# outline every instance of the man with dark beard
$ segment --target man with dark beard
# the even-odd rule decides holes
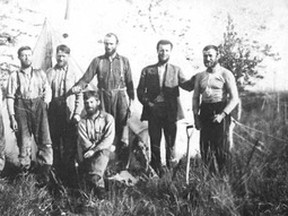
[[[117,53],[117,48],[119,43],[118,38],[114,33],[107,33],[104,39],[105,54],[97,57],[93,59],[85,73],[72,89],[73,93],[80,93],[97,74],[98,85],[97,86],[100,92],[100,98],[102,105],[102,109],[106,112],[110,113],[115,119],[116,134],[114,143],[116,146],[116,155],[121,163],[120,168],[125,168],[127,163],[129,151],[127,145],[128,145],[127,141],[122,139],[123,135],[123,130],[127,123],[127,119],[129,114],[129,107],[131,103],[131,100],[134,100],[134,89],[131,71],[129,62],[127,58],[122,56]],[[129,103],[126,95],[128,95],[129,99]]]
[[[109,157],[110,151],[115,135],[115,125],[113,116],[101,110],[100,107],[101,102],[100,100],[98,91],[88,91],[84,93],[84,104],[87,115],[81,119],[78,125],[78,160],[80,163],[81,172],[84,176],[85,179],[88,184],[89,189],[92,189],[97,194],[98,198],[102,198],[105,194],[105,186],[103,176],[109,161]]]
[[[51,98],[51,90],[46,75],[42,70],[33,68],[32,65],[32,51],[30,47],[26,46],[19,48],[18,57],[22,66],[19,71],[12,72],[9,77],[7,87],[7,105],[10,121],[10,126],[12,130],[16,132],[17,142],[19,149],[19,160],[20,166],[23,171],[28,171],[31,164],[31,144],[30,140],[33,134],[38,150],[36,157],[37,161],[40,166],[39,169],[39,182],[41,186],[47,184],[49,181],[49,173],[53,161],[52,140],[51,142],[47,113],[47,108]]]
[[[160,177],[163,173],[163,169],[160,156],[160,144],[163,128],[166,142],[166,164],[168,169],[173,168],[176,162],[174,149],[177,127],[176,121],[184,118],[183,112],[179,100],[179,87],[180,87],[186,90],[192,90],[193,86],[191,84],[191,80],[187,81],[179,67],[168,63],[173,46],[171,42],[167,40],[161,40],[157,43],[158,63],[146,67],[142,70],[137,92],[138,99],[143,104],[143,110],[141,120],[148,120],[148,128],[151,146],[151,165]]]
[[[204,64],[207,68],[206,70],[196,75],[193,99],[193,110],[196,129],[200,130],[200,150],[202,159],[211,171],[217,173],[224,173],[229,153],[229,128],[231,119],[229,115],[239,102],[238,93],[234,75],[228,70],[220,66],[218,62],[219,54],[217,46],[209,45],[203,49],[203,56]],[[201,100],[201,106],[200,103],[200,95],[202,95]]]

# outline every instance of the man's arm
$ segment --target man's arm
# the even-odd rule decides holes
[[[81,117],[80,118],[83,108],[84,108],[83,103],[84,105],[83,98],[83,93],[82,92],[78,93],[77,93],[69,97],[74,97],[74,107],[72,120],[76,123],[80,121]],[[73,84],[75,84],[79,79],[79,77],[77,73],[75,72],[74,72],[70,74],[74,77]],[[67,83],[67,80],[66,81]]]
[[[14,103],[16,91],[18,87],[17,77],[16,74],[18,72],[14,72],[11,74],[10,75],[8,79],[7,87],[6,91],[7,91],[6,99],[7,97],[7,106],[10,122],[10,126],[13,131],[17,131],[18,129],[18,125],[16,120],[15,117]]]
[[[134,86],[133,82],[131,69],[130,64],[128,59],[125,60],[125,62],[123,58],[125,69],[125,74],[124,72],[125,78],[125,82],[127,89],[127,93],[130,100],[134,100],[135,99]]]
[[[79,122],[80,120],[80,116],[83,109],[83,94],[81,93],[77,93],[79,94],[75,94],[75,99],[74,110],[73,117],[76,122]]]
[[[72,93],[77,94],[75,93],[80,93],[81,91],[87,87],[87,86],[91,81],[97,73],[97,68],[99,61],[99,59],[98,58],[94,58],[91,62],[85,73],[83,75],[78,81],[72,88]],[[68,94],[69,95],[70,91]]]
[[[43,98],[44,102],[48,105],[51,101],[52,97],[52,92],[51,87],[49,83],[48,78],[46,74],[47,73],[43,73],[45,72],[41,70],[40,73],[41,73],[43,89]]]
[[[183,89],[188,91],[192,91],[194,90],[195,80],[195,76],[196,75],[192,76],[188,81],[185,77],[181,69],[180,68],[178,76],[179,82],[179,86]]]
[[[199,114],[200,106],[200,82],[199,78],[200,76],[196,74],[195,77],[195,81],[193,97],[192,110],[193,108],[194,120],[196,129],[200,130],[201,126]]]
[[[147,87],[146,84],[146,73],[147,73],[145,68],[144,68],[141,73],[140,80],[139,78],[139,83],[137,89],[137,95],[138,99],[142,105],[146,105],[148,102],[148,98],[146,96]]]
[[[239,98],[238,91],[234,75],[229,71],[225,71],[225,76],[224,76],[226,81],[227,91],[230,97],[228,103],[224,109],[223,112],[228,115],[229,114],[230,114],[232,110],[236,107],[239,102]]]

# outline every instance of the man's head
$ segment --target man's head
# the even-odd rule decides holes
[[[168,62],[170,57],[171,52],[173,48],[173,43],[168,40],[160,40],[157,44],[157,45],[156,49],[157,47],[158,59],[160,64],[164,64]]]
[[[32,49],[28,46],[23,46],[19,48],[17,54],[18,52],[18,59],[20,60],[21,66],[24,69],[30,67],[32,64],[32,55],[33,57]]]
[[[213,68],[218,64],[219,56],[219,51],[217,46],[213,45],[207,45],[209,46],[205,46],[203,50],[203,59],[204,65],[208,68],[212,69]]]
[[[97,91],[88,91],[83,93],[85,94],[83,95],[84,99],[84,103],[85,109],[88,115],[92,115],[96,113],[97,113],[98,110],[100,110],[100,101],[99,92]]]
[[[111,56],[115,53],[116,53],[117,48],[119,41],[117,35],[113,33],[109,33],[105,35],[104,40],[105,54],[109,56]]]
[[[69,47],[63,44],[58,46],[57,45],[56,52],[56,57],[57,65],[60,67],[64,67],[68,64],[68,60],[70,55],[70,51],[71,51]]]

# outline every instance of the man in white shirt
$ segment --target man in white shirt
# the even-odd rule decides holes
[[[197,74],[195,80],[193,100],[193,110],[196,129],[200,130],[200,150],[202,159],[212,172],[221,173],[226,170],[227,160],[229,156],[229,129],[231,121],[230,113],[236,106],[239,102],[238,93],[235,78],[232,72],[220,66],[218,62],[219,56],[219,52],[217,46],[209,45],[203,49],[203,54],[204,64],[207,68],[206,70]],[[201,100],[201,106],[200,103],[200,95],[202,95]]]

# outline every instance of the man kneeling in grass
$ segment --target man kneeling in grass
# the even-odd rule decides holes
[[[83,93],[84,99],[84,103],[85,109],[87,113],[85,117],[80,120],[78,127],[78,155],[81,169],[84,175],[87,186],[91,188],[100,199],[105,195],[105,188],[103,176],[109,161],[110,150],[112,146],[115,136],[115,125],[113,116],[105,112],[100,109],[100,100],[99,95],[97,91],[88,91]]]

